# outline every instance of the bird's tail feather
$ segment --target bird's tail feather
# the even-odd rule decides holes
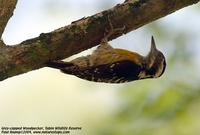
[[[68,67],[74,66],[74,64],[69,62],[59,61],[50,61],[46,63],[46,66],[49,67],[58,69],[62,69]]]

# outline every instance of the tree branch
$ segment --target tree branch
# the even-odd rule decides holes
[[[1,37],[4,30],[8,21],[13,14],[13,12],[15,8],[17,1],[18,0],[0,0],[0,37]]]
[[[46,62],[50,60],[54,60],[63,59],[70,56],[92,47],[98,45],[103,37],[106,28],[109,29],[109,23],[107,17],[109,16],[114,28],[117,28],[125,26],[126,28],[124,32],[125,33],[129,32],[142,26],[157,19],[167,15],[177,10],[187,6],[198,2],[200,0],[126,0],[125,3],[119,4],[114,7],[110,9],[86,18],[83,18],[79,20],[74,22],[70,25],[61,28],[56,30],[49,33],[42,33],[39,37],[28,40],[14,46],[5,46],[0,49],[0,80],[3,80],[7,78],[33,70],[44,67]],[[110,40],[115,38],[123,34],[113,34],[109,40]]]

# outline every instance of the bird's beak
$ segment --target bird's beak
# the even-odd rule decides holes
[[[151,48],[150,52],[153,53],[157,51],[157,50],[153,36],[152,35],[151,42]]]

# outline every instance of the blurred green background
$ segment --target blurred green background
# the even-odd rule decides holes
[[[164,53],[167,58],[167,66],[166,71],[163,76],[157,79],[151,79],[133,82],[125,84],[110,84],[96,83],[83,80],[73,76],[63,74],[56,70],[49,68],[45,68],[8,79],[0,83],[0,126],[75,126],[82,127],[82,130],[71,132],[72,135],[200,135],[200,66],[200,45],[200,5],[197,4],[178,11],[123,36],[110,42],[113,47],[125,48],[145,55],[149,52],[151,35],[154,35],[158,48]],[[19,0],[17,7],[13,16],[9,23],[3,36],[3,40],[10,45],[19,43],[24,40],[38,36],[41,32],[49,32],[60,27],[67,25],[71,22],[86,16],[92,15],[103,10],[110,8],[119,3],[124,2],[122,0],[44,0]],[[93,48],[78,55],[84,55],[90,53]]]

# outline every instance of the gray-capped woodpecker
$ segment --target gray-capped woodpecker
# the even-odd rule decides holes
[[[107,39],[113,34],[121,29],[114,29],[110,22],[111,27],[111,31],[103,38],[100,44],[94,52],[90,55],[80,57],[73,60],[69,62],[59,61],[51,61],[47,63],[48,67],[59,69],[64,73],[77,76],[78,77],[87,80],[96,82],[113,83],[122,83],[149,78],[155,78],[160,77],[164,73],[166,65],[166,61],[164,56],[162,52],[157,49],[155,43],[153,35],[151,41],[151,47],[150,51],[147,56],[143,56],[135,52],[133,52],[123,49],[114,48],[110,46]]]

